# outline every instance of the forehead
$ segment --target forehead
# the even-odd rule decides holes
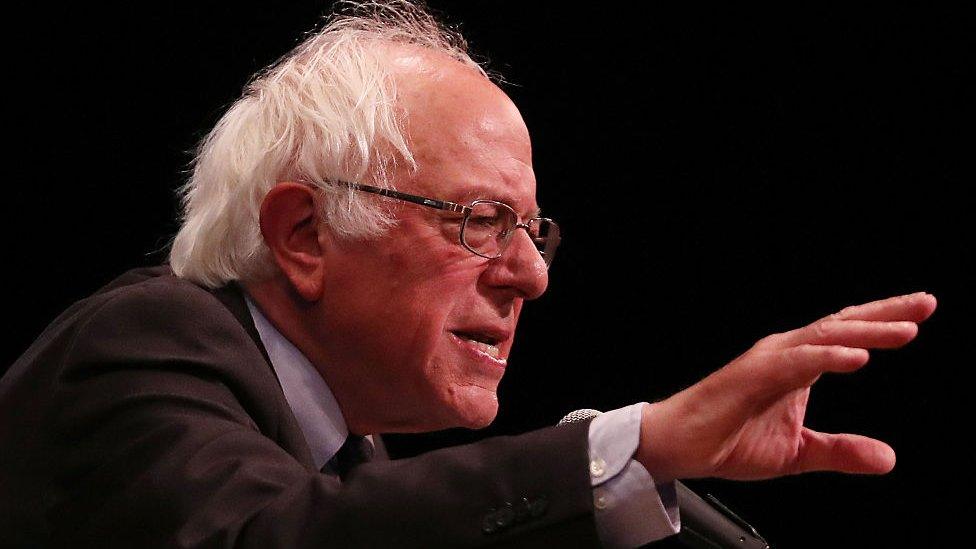
[[[489,198],[506,202],[522,214],[538,210],[535,198],[535,178],[532,166],[529,134],[519,111],[508,97],[496,86],[479,73],[451,59],[434,54],[407,50],[401,57],[395,58],[398,104],[404,114],[405,130],[417,167],[416,171],[399,173],[397,185],[401,190],[464,203],[479,198]]]

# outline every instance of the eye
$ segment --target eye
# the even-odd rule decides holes
[[[468,222],[478,224],[482,226],[491,227],[496,226],[499,222],[498,216],[489,216],[486,215],[482,216],[478,216],[470,218]]]

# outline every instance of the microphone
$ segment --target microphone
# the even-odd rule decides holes
[[[681,482],[675,480],[675,485],[681,522],[681,528],[677,537],[683,545],[699,549],[716,549],[739,548],[769,549],[769,545],[754,528],[734,513],[710,494],[706,494],[704,499],[696,494]],[[557,425],[561,425],[583,421],[601,415],[601,411],[590,409],[580,409],[569,413],[560,420]]]

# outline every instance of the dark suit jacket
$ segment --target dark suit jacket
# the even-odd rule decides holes
[[[276,547],[540,545],[589,546],[596,543],[587,460],[587,423],[435,451],[412,459],[366,463],[341,482],[316,471],[305,440],[278,384],[239,291],[232,286],[212,292],[173,276],[166,267],[130,272],[60,315],[0,380],[0,546],[207,546]]]

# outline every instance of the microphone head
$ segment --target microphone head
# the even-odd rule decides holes
[[[584,421],[593,418],[602,414],[602,412],[594,409],[580,409],[571,412],[563,417],[558,423],[557,425],[562,425]]]

